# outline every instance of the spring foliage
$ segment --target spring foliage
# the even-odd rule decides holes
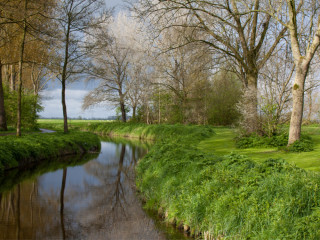
[[[41,111],[43,109],[39,100],[39,97],[33,94],[23,93],[22,98],[22,126],[26,129],[36,129],[38,128],[37,124],[37,120],[38,116],[37,113]],[[17,113],[17,107],[16,103],[17,99],[17,92],[10,92],[8,88],[6,87],[4,88],[5,106],[7,121],[7,125],[10,126],[15,127],[16,125]]]

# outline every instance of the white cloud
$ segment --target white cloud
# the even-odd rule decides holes
[[[108,116],[115,115],[114,111],[106,106],[98,106],[93,108],[89,110],[83,111],[81,107],[84,96],[88,93],[88,90],[78,90],[66,89],[66,99],[67,111],[68,117],[75,118],[80,116],[83,118],[107,118]],[[55,89],[51,90],[46,90],[42,92],[42,106],[44,107],[44,111],[39,114],[42,117],[49,118],[53,117],[58,118],[62,118],[63,116],[62,110],[61,95],[61,89]]]

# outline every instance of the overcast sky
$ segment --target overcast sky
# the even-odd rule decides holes
[[[81,109],[82,101],[85,95],[96,86],[94,83],[88,83],[76,82],[78,83],[68,84],[66,92],[66,97],[67,109],[68,117],[72,118],[76,118],[80,117],[85,118],[106,118],[115,115],[115,111],[113,110],[111,106],[98,106],[93,108],[89,110],[84,111]],[[42,105],[45,110],[39,113],[40,117],[49,118],[62,118],[61,91],[61,87],[59,86],[59,82],[56,81],[49,83],[47,89],[43,91],[41,95],[43,96]],[[121,9],[121,5],[124,5],[123,0],[106,0],[107,7],[116,7],[115,13]]]

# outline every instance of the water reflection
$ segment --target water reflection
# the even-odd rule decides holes
[[[65,168],[63,169],[62,182],[60,194],[60,215],[61,223],[62,237],[63,239],[67,239],[66,238],[64,223],[64,196],[66,180],[67,173],[67,169]]]
[[[46,173],[40,176],[28,174],[32,176],[16,184],[14,180],[9,180],[7,175],[7,181],[15,183],[11,185],[7,182],[2,181],[6,187],[0,186],[0,239],[130,239],[166,239],[166,235],[155,228],[153,220],[148,217],[142,209],[140,201],[136,198],[134,187],[134,167],[138,159],[146,153],[146,148],[132,146],[121,143],[102,142],[102,150],[99,156],[81,166],[62,167],[63,169]],[[9,175],[18,176],[11,173]]]

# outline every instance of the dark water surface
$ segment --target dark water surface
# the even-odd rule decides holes
[[[45,162],[23,169],[16,169],[8,172],[0,178],[0,239],[110,239],[114,240],[131,239],[161,240],[166,239],[186,239],[182,234],[171,228],[167,228],[156,218],[152,219],[143,211],[140,200],[136,197],[134,179],[134,167],[137,162],[147,151],[146,147],[129,144],[108,142],[102,142],[102,149],[100,154],[95,156],[89,155],[58,160]]]

